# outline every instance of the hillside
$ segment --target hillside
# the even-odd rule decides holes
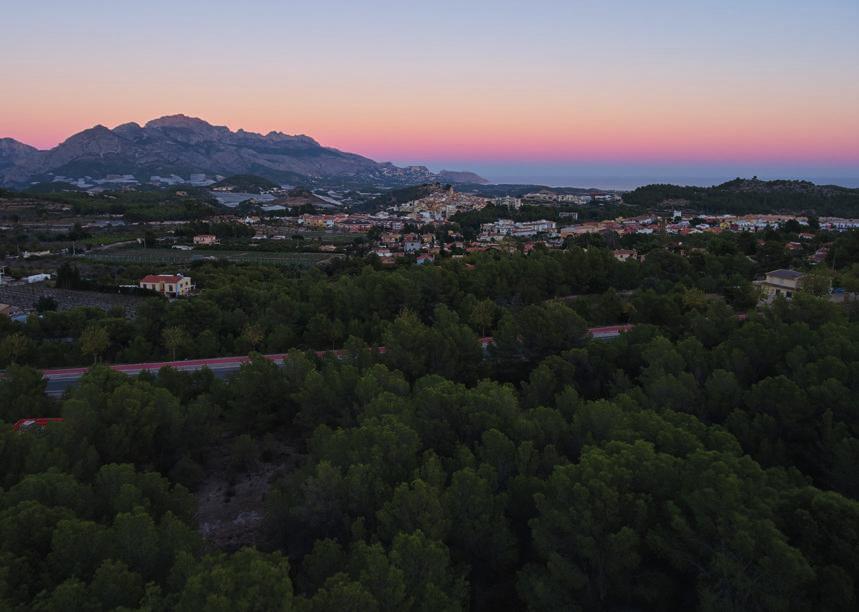
[[[369,201],[362,206],[363,209],[372,211],[394,206],[423,198],[438,191],[448,189],[450,185],[443,185],[437,182],[432,183],[428,183],[391,190]]]
[[[20,163],[32,163],[39,155],[39,151],[36,149],[10,138],[0,138],[0,177],[6,171]]]
[[[259,193],[279,188],[279,184],[262,177],[251,175],[236,175],[224,179],[211,186],[212,189],[232,192],[255,193]]]
[[[443,170],[438,172],[438,177],[441,181],[460,184],[475,184],[480,185],[487,184],[489,181],[473,172]]]
[[[265,135],[241,130],[233,131],[224,126],[214,126],[201,119],[179,115],[171,115],[150,121],[142,126],[136,123],[125,123],[112,129],[98,125],[74,135],[53,149],[40,151],[11,139],[0,139],[0,185],[20,186],[33,182],[54,180],[58,177],[102,179],[111,175],[131,175],[139,181],[147,181],[154,176],[175,176],[187,179],[192,174],[232,176],[237,175],[253,175],[277,182],[311,182],[323,180],[390,186],[408,185],[434,180],[437,176],[422,166],[399,167],[321,145],[309,136],[270,132]]]
[[[652,208],[664,207],[687,208],[710,213],[731,213],[735,214],[777,212],[799,212],[822,216],[859,216],[859,190],[829,185],[822,186],[806,181],[777,180],[763,181],[756,178],[749,179],[736,179],[710,188],[662,184],[646,185],[624,195],[624,201],[628,204]]]

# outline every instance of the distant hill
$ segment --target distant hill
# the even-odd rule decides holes
[[[546,185],[534,184],[501,184],[469,184],[462,186],[458,186],[457,189],[466,193],[470,193],[487,197],[496,197],[508,195],[516,197],[521,197],[527,194],[545,191],[558,194],[567,194],[572,195],[591,194],[620,193],[619,190],[576,187],[551,187]]]
[[[481,185],[489,183],[489,181],[473,172],[461,171],[442,170],[438,172],[439,180],[444,182],[460,184],[472,184]]]
[[[41,153],[36,149],[10,138],[0,138],[0,176],[14,168],[17,164],[28,163],[34,163]]]
[[[337,181],[347,184],[367,184],[388,187],[417,184],[437,180],[438,176],[422,166],[398,167],[390,163],[380,163],[359,155],[323,146],[309,136],[270,132],[266,135],[209,124],[203,120],[183,115],[171,115],[152,120],[142,126],[136,123],[126,123],[112,129],[97,125],[72,136],[53,149],[40,151],[12,139],[0,139],[0,185],[22,186],[35,182],[52,180],[56,177],[104,179],[110,175],[132,175],[142,182],[153,176],[177,176],[186,178],[193,174],[232,176],[237,175],[255,175],[275,182],[306,183]]]
[[[624,203],[651,208],[668,207],[696,209],[703,212],[743,214],[747,213],[784,212],[804,213],[820,216],[859,216],[859,190],[829,185],[819,185],[806,181],[783,180],[763,181],[756,178],[748,179],[737,179],[712,187],[681,186],[666,184],[654,184],[641,187],[623,195]]]
[[[224,179],[212,185],[210,188],[234,192],[253,193],[259,193],[279,188],[279,184],[262,177],[251,175],[236,175]]]
[[[331,205],[314,194],[310,190],[303,188],[293,188],[287,192],[286,197],[274,201],[273,204],[281,204],[291,208],[302,206],[318,206],[329,209]]]

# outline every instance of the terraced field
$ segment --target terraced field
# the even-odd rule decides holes
[[[91,260],[110,263],[174,264],[185,264],[195,261],[203,261],[219,259],[237,263],[245,263],[266,264],[286,266],[308,267],[321,264],[344,255],[327,253],[266,252],[244,251],[185,251],[174,249],[144,249],[127,249],[108,252],[89,253],[82,257]]]
[[[47,286],[44,282],[26,285],[6,285],[0,286],[0,302],[17,307],[27,312],[33,308],[40,298],[45,297],[53,298],[57,303],[59,310],[64,310],[81,307],[93,307],[105,310],[115,307],[120,307],[129,315],[133,315],[135,308],[144,297],[115,293],[106,293],[91,291],[80,291],[54,288]]]

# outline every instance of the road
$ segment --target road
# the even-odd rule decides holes
[[[179,371],[192,372],[207,368],[220,378],[224,378],[239,370],[241,366],[249,361],[249,356],[233,356],[229,357],[206,358],[174,361],[107,365],[111,369],[133,377],[145,371],[157,372],[163,367],[171,367]],[[86,367],[42,370],[43,377],[47,380],[46,394],[58,398],[69,388],[77,383],[90,368]],[[634,327],[631,325],[612,326],[589,328],[589,334],[595,339],[602,340],[614,338]],[[267,359],[280,364],[288,355],[284,353],[262,355]],[[492,337],[481,338],[481,344],[485,347],[492,343]],[[338,350],[332,352],[337,356],[343,355],[344,351]],[[321,356],[331,352],[321,351],[316,353]],[[384,347],[378,347],[378,352],[384,352]]]
[[[223,378],[236,371],[245,363],[249,362],[249,357],[245,356],[210,358],[161,362],[151,362],[128,364],[113,364],[106,366],[113,370],[131,376],[136,376],[145,371],[157,372],[163,367],[171,367],[177,370],[189,372],[198,371],[205,367],[213,371],[216,376]],[[88,372],[89,367],[42,370],[43,377],[47,380],[46,393],[51,396],[60,396],[65,390],[78,382],[82,376]],[[276,362],[282,361],[287,355],[283,354],[271,354],[264,357]]]

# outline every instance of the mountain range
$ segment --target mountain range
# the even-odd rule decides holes
[[[460,183],[486,183],[485,179],[469,172],[443,171],[435,174],[423,166],[400,167],[321,145],[309,136],[270,132],[266,135],[209,124],[204,120],[179,114],[161,117],[144,124],[126,123],[111,129],[99,124],[74,135],[50,150],[39,150],[10,138],[0,138],[0,185],[19,187],[37,182],[54,181],[57,177],[102,179],[111,175],[132,175],[140,181],[147,181],[153,176],[172,176],[188,177],[192,174],[220,175],[253,174],[281,183],[299,184],[332,181],[348,184],[390,186],[418,184],[429,181],[442,181]]]

